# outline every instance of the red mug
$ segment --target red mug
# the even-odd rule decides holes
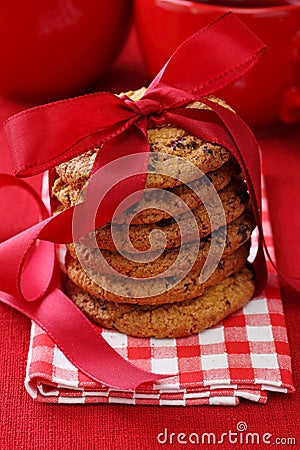
[[[225,99],[254,130],[259,132],[274,128],[283,122],[295,122],[300,120],[300,1],[276,0],[267,1],[259,0],[253,3],[260,6],[253,7],[245,6],[238,7],[234,6],[237,2],[233,0],[223,0],[224,5],[220,5],[221,0],[212,0],[212,2],[202,2],[182,0],[135,0],[135,19],[141,48],[149,74],[153,77],[161,68],[178,45],[189,36],[221,15],[230,10],[238,17],[267,45],[268,49],[261,61],[239,81],[217,93],[221,97]],[[248,5],[249,1],[243,0],[240,4]]]
[[[1,9],[0,18],[0,59],[1,63],[0,78],[0,93],[20,99],[33,100],[50,100],[76,94],[84,90],[104,73],[112,62],[123,44],[131,22],[132,6],[132,0],[28,0],[24,1],[14,0],[0,0]]]

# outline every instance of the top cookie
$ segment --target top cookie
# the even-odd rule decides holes
[[[190,134],[186,131],[180,128],[169,125],[160,126],[148,130],[148,138],[151,152],[146,183],[145,188],[170,188],[182,184],[181,178],[188,182],[199,178],[199,169],[204,173],[215,170],[222,166],[230,157],[229,151],[220,145],[201,139]],[[77,188],[81,188],[88,179],[99,148],[93,148],[87,152],[57,166],[56,171],[63,182],[68,184]],[[130,91],[126,95],[135,101],[142,97],[144,89],[134,92]],[[188,106],[191,108],[207,109],[206,105],[200,102],[194,102]],[[212,100],[229,108],[223,101],[213,97],[208,97]]]

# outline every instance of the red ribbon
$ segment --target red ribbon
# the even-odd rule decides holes
[[[230,12],[193,35],[180,46],[151,84],[141,100],[134,102],[127,98],[119,98],[109,93],[98,93],[44,105],[14,115],[4,124],[15,168],[16,174],[25,177],[40,173],[74,157],[96,146],[102,145],[94,163],[92,174],[110,162],[127,155],[137,153],[144,154],[137,159],[141,175],[137,175],[127,183],[123,183],[104,199],[96,219],[95,228],[110,221],[118,204],[132,194],[144,188],[149,154],[149,144],[147,138],[147,127],[168,123],[178,126],[203,139],[221,144],[234,155],[242,168],[247,182],[257,224],[261,233],[261,241],[255,263],[257,275],[257,292],[264,287],[267,276],[266,265],[262,249],[260,171],[259,155],[255,137],[243,121],[236,114],[203,97],[222,88],[238,79],[257,62],[266,47]],[[54,243],[72,242],[72,220],[74,207],[52,217],[45,218],[45,208],[35,194],[35,201],[39,202],[43,220],[32,227],[14,236],[0,245],[0,286],[3,291],[2,300],[37,322],[57,344],[74,365],[96,381],[121,389],[133,389],[143,382],[156,380],[164,376],[139,370],[119,356],[97,332],[95,328],[59,288],[59,277],[54,254]],[[183,108],[193,100],[200,100],[210,107],[211,111]],[[14,183],[23,189],[30,189],[25,182],[7,177],[0,181],[5,185]],[[89,183],[86,200],[93,193],[93,183]],[[113,175],[121,180],[123,173]],[[300,282],[293,280],[299,288]]]

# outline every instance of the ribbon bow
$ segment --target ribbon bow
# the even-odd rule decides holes
[[[235,156],[245,174],[257,224],[261,232],[260,205],[261,200],[260,183],[260,163],[256,140],[246,124],[234,113],[204,97],[235,81],[255,64],[265,49],[264,45],[230,12],[201,30],[189,38],[178,48],[165,66],[152,82],[142,99],[136,102],[103,92],[43,105],[17,114],[8,119],[5,126],[16,174],[22,177],[31,176],[52,168],[94,147],[101,145],[92,170],[92,174],[110,162],[127,155],[138,153],[144,156],[138,160],[141,175],[136,175],[130,183],[120,185],[112,196],[108,194],[96,219],[96,228],[110,221],[117,205],[130,195],[144,188],[149,154],[149,144],[147,138],[147,127],[168,123],[178,126],[203,139],[217,143],[225,147]],[[54,244],[72,242],[72,218],[74,208],[70,208],[55,216],[49,218],[43,204],[26,183],[11,176],[3,176],[0,181],[3,186],[13,184],[33,195],[40,208],[42,221],[5,241],[0,246],[0,287],[3,291],[1,300],[23,313],[38,323],[61,349],[73,364],[94,380],[119,389],[133,389],[143,382],[156,380],[164,376],[140,370],[121,357],[111,348],[74,304],[59,288],[59,272],[55,261]],[[262,289],[266,281],[266,266],[261,244],[254,264],[260,268],[257,272],[257,291]],[[199,99],[208,106],[211,110],[186,109],[186,104]],[[89,185],[88,192],[93,190],[93,185]],[[113,175],[122,178],[122,173]]]

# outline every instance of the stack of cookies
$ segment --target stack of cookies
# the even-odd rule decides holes
[[[251,234],[255,226],[246,186],[237,164],[228,150],[217,144],[200,139],[179,128],[169,125],[164,125],[147,130],[152,157],[149,163],[145,191],[140,201],[118,216],[117,223],[109,223],[99,228],[79,242],[68,244],[65,263],[68,279],[65,286],[66,293],[90,319],[103,327],[116,330],[136,337],[182,337],[197,333],[215,324],[247,303],[253,295],[254,289],[253,273],[247,264]],[[53,194],[57,201],[57,212],[83,201],[86,187],[98,149],[96,148],[56,167],[57,176],[53,188]],[[213,244],[222,250],[209,276],[203,277],[203,270]],[[212,221],[209,212],[209,206],[216,195],[223,209],[219,220]],[[144,89],[125,94],[136,101],[143,95]],[[196,102],[188,106],[195,108],[206,108],[203,104]],[[211,97],[212,100],[227,106],[221,100]],[[191,213],[195,225],[191,224]],[[180,165],[180,161],[189,163]]]

